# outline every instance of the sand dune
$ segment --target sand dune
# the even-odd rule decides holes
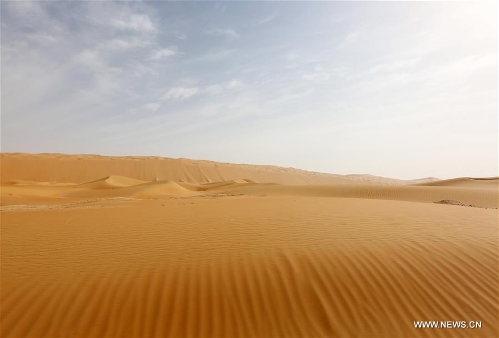
[[[123,186],[119,187],[113,184],[106,189],[101,185],[100,181],[96,181],[97,185],[92,185],[90,190],[75,190],[63,193],[62,197],[95,198],[109,198],[118,197],[141,198],[147,199],[171,196],[191,196],[197,193],[183,187],[177,183],[168,181],[148,182],[140,183],[127,186]],[[131,180],[120,178],[119,182],[124,183],[141,182],[136,180]],[[80,186],[88,187],[88,184],[84,184]]]
[[[1,215],[2,227],[0,305],[0,337],[496,337],[499,327],[497,212],[499,191],[496,179],[460,179],[413,185],[404,182],[365,175],[337,176],[273,167],[241,166],[211,162],[149,158],[102,158],[94,156],[37,155],[9,154],[2,157]],[[480,321],[482,329],[414,329],[414,321]],[[40,165],[40,170],[24,167],[27,163]]]
[[[52,203],[60,203],[68,200],[94,199],[96,198],[105,199],[122,197],[127,198],[149,199],[165,197],[180,196],[192,196],[198,194],[197,190],[202,191],[204,189],[196,189],[197,185],[192,185],[187,189],[176,182],[164,181],[147,182],[121,176],[109,176],[98,180],[77,185],[40,184],[31,184],[15,185],[9,184],[3,187],[1,205],[8,205],[17,204],[24,199],[27,198],[33,201],[39,199],[39,202],[47,202],[47,199],[52,198]]]
[[[241,196],[268,196],[291,197],[297,196],[308,197],[334,197],[391,200],[419,202],[426,203],[439,203],[443,201],[449,201],[453,203],[443,203],[484,208],[499,208],[499,190],[477,188],[475,189],[447,186],[415,186],[405,185],[394,186],[369,184],[313,185],[284,185],[272,183],[254,183],[243,179],[201,184],[179,183],[167,181],[161,181],[147,182],[119,176],[112,176],[91,182],[75,185],[26,184],[20,185],[8,185],[4,187],[2,205],[19,204],[15,202],[21,198],[41,198],[45,201],[48,198],[60,199],[65,198],[79,199],[106,198],[115,198],[119,197],[147,199],[166,197],[174,197],[191,196],[203,194],[227,194]]]
[[[89,155],[37,154],[1,153],[1,179],[3,183],[12,180],[22,180],[42,182],[75,183],[82,183],[99,180],[110,175],[123,176],[144,181],[167,181],[191,183],[199,184],[243,179],[259,183],[302,184],[331,184],[354,183],[396,184],[404,184],[415,183],[420,181],[404,181],[368,175],[353,175],[345,176],[312,172],[291,168],[285,168],[273,166],[234,164],[199,160],[177,159],[154,157],[116,157]]]
[[[91,189],[104,189],[117,188],[135,186],[141,184],[147,183],[149,182],[134,179],[132,178],[117,175],[113,175],[98,180],[81,184],[80,186]]]
[[[472,188],[477,189],[477,188],[499,190],[499,178],[495,177],[490,178],[459,178],[447,180],[443,180],[430,182],[426,182],[417,184],[417,185],[422,186],[438,186],[455,187]]]
[[[217,190],[238,194],[242,194],[256,196],[263,194],[271,196],[288,196],[333,197],[354,198],[371,199],[392,200],[433,203],[443,200],[452,200],[471,205],[483,208],[498,208],[499,202],[499,189],[475,189],[447,187],[425,186],[393,186],[371,185],[310,185],[304,186],[252,184],[243,185],[231,184],[217,188]]]

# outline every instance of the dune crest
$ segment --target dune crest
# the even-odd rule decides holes
[[[340,175],[312,172],[298,169],[264,165],[232,164],[201,160],[178,159],[155,157],[120,157],[88,155],[37,154],[1,153],[2,169],[1,178],[3,183],[12,180],[22,180],[42,182],[77,183],[83,183],[99,180],[110,175],[123,176],[142,181],[170,181],[197,184],[237,180],[258,183],[273,183],[298,185],[317,184],[361,184],[365,183],[394,185],[414,183],[417,181],[406,181],[367,175]]]
[[[94,181],[84,183],[79,186],[91,189],[106,189],[115,188],[128,187],[137,185],[147,183],[146,181],[139,180],[128,177],[117,175],[113,175]]]
[[[143,199],[151,199],[195,196],[216,197],[221,195],[255,197],[269,196],[274,197],[332,197],[392,200],[467,206],[479,208],[490,208],[497,209],[499,205],[499,189],[481,188],[472,189],[470,185],[464,187],[457,185],[448,185],[445,180],[443,185],[383,185],[365,184],[307,185],[288,185],[272,183],[256,183],[248,179],[240,179],[199,184],[192,183],[165,181],[153,181],[149,182],[116,175],[112,175],[101,179],[81,184],[51,184],[47,183],[25,182],[21,184],[12,184],[12,181],[3,186],[1,205],[21,204],[22,200],[28,198],[33,201],[57,203],[69,199],[77,200],[88,199],[130,198]],[[455,201],[452,203],[443,203],[439,201]],[[451,182],[462,182],[461,178]],[[487,185],[494,180],[487,180]]]
[[[453,179],[436,181],[432,182],[427,182],[416,184],[422,186],[432,186],[455,187],[467,188],[480,189],[486,189],[499,190],[499,177],[483,178],[474,178],[464,177],[462,178],[457,178]]]
[[[114,176],[110,178],[106,178],[92,182],[72,187],[72,191],[67,189],[61,195],[61,197],[86,198],[114,198],[121,197],[147,199],[151,199],[163,197],[182,196],[191,196],[199,194],[195,191],[187,189],[176,182],[166,181],[159,181],[147,182],[119,176]],[[86,189],[74,189],[82,187]]]

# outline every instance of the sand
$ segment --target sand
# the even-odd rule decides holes
[[[478,179],[466,178],[444,181],[401,181],[370,176],[346,176],[312,173],[286,168],[249,166],[185,160],[53,155],[2,154],[1,219],[1,337],[497,337],[499,328],[498,287],[498,178]],[[481,321],[482,329],[415,329],[413,321]]]
[[[154,157],[113,157],[93,155],[33,154],[4,153],[0,156],[2,173],[1,177],[2,183],[14,180],[20,180],[40,182],[73,183],[84,183],[101,179],[111,175],[121,176],[146,181],[156,180],[193,183],[197,184],[238,180],[249,180],[256,183],[303,184],[338,184],[345,183],[350,184],[357,183],[398,184],[432,182],[435,178],[429,178],[421,180],[405,181],[368,175],[348,175],[344,176],[306,171],[292,168],[285,168],[273,166],[259,165],[232,164],[201,160],[177,159]]]

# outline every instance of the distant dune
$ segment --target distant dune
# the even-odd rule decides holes
[[[430,179],[403,181],[367,175],[331,175],[271,166],[240,165],[180,159],[110,157],[48,154],[43,155],[1,154],[1,288],[0,337],[339,337],[497,337],[499,312],[499,267],[497,232],[499,191],[497,178],[462,178],[440,181]],[[414,329],[414,321],[479,321],[482,329]]]
[[[11,180],[5,183],[2,188],[2,198],[0,205],[4,206],[18,204],[20,200],[28,199],[32,203],[42,204],[47,202],[54,203],[63,201],[101,198],[118,198],[155,199],[165,197],[180,197],[200,195],[264,196],[285,197],[331,197],[373,199],[407,201],[429,203],[438,203],[451,200],[450,204],[483,208],[498,208],[498,189],[491,189],[497,184],[497,180],[488,179],[485,186],[481,180],[475,180],[464,187],[460,185],[447,184],[437,185],[381,185],[361,183],[355,181],[351,183],[347,181],[340,184],[328,184],[290,185],[271,183],[256,183],[247,179],[232,180],[200,184],[166,181],[156,181],[148,182],[117,175],[113,175],[98,180],[80,184],[59,184],[39,183],[28,181]],[[477,183],[477,188],[473,189],[473,183]],[[454,180],[458,183],[463,180]]]
[[[43,182],[76,183],[83,183],[96,180],[112,175],[124,176],[138,180],[149,181],[155,180],[193,183],[197,184],[245,179],[258,183],[301,184],[340,184],[344,183],[407,184],[416,183],[416,181],[406,181],[367,175],[337,175],[313,172],[291,168],[273,166],[224,163],[200,160],[176,159],[156,157],[115,157],[92,155],[38,154],[2,153],[1,157],[2,166],[1,181],[6,182],[12,180],[21,180]]]
[[[481,178],[472,178],[466,177],[464,178],[458,178],[446,180],[430,181],[425,182],[416,184],[422,186],[434,186],[457,187],[470,188],[477,189],[475,188],[487,189],[491,189],[495,190],[499,189],[499,177]]]
[[[102,189],[119,188],[133,186],[148,183],[147,181],[143,181],[127,177],[116,175],[112,175],[95,181],[84,183],[79,186],[84,187],[91,189]]]

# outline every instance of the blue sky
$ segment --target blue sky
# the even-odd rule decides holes
[[[399,178],[477,176],[498,175],[498,45],[497,6],[495,2],[468,3],[446,2],[30,2],[1,2],[1,13],[1,146],[3,152],[35,152],[92,153],[107,155],[150,155],[214,160],[226,162],[279,165],[339,174],[364,173]]]

